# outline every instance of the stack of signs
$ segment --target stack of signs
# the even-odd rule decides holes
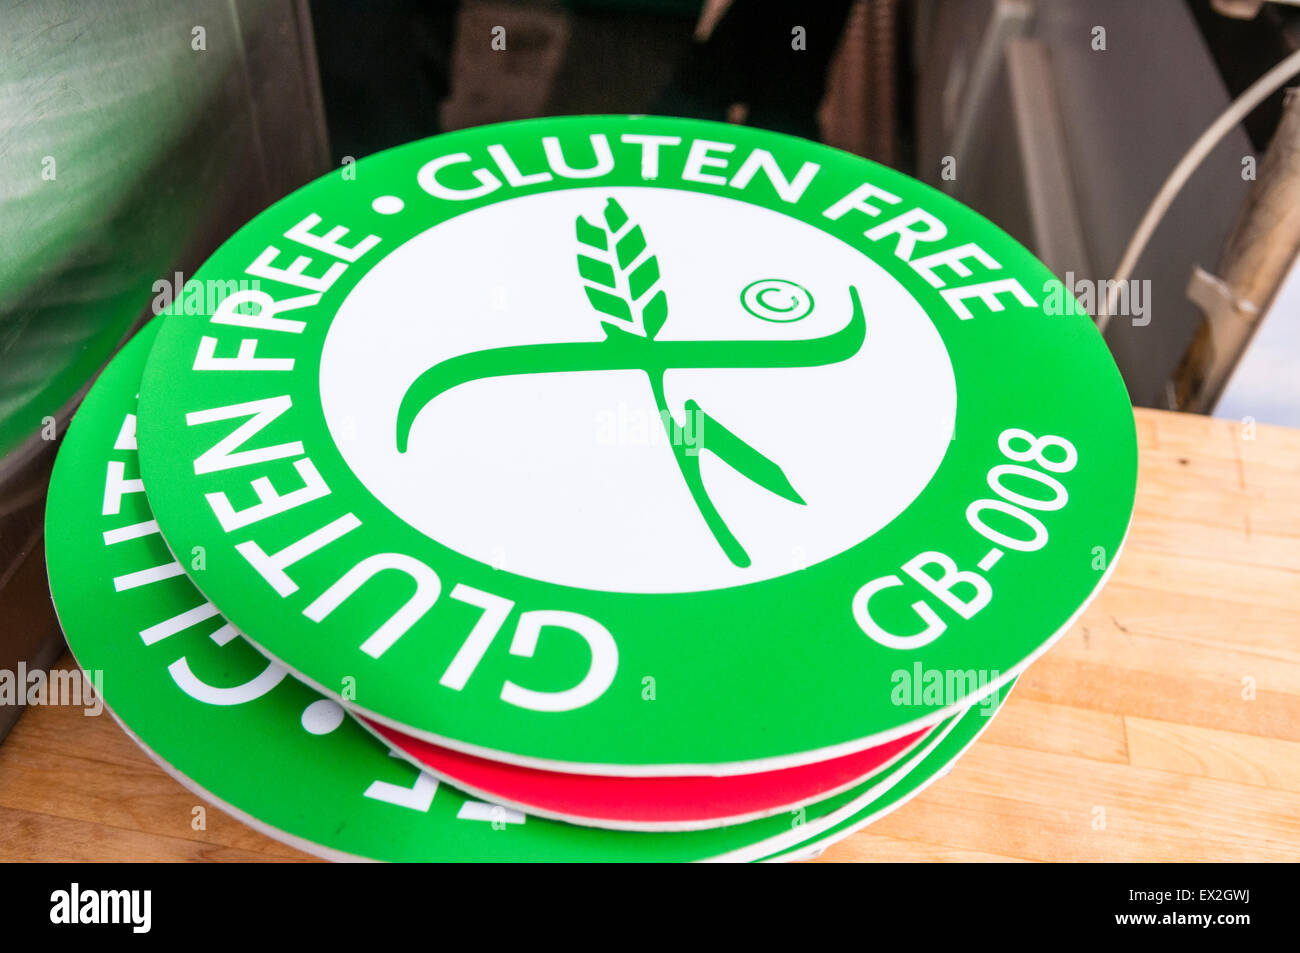
[[[70,645],[82,667],[103,670],[105,700],[126,729],[176,778],[261,830],[323,856],[408,860],[743,860],[805,855],[899,804],[943,773],[989,722],[1017,675],[1069,625],[1113,567],[1132,509],[1137,454],[1130,403],[1101,337],[1061,284],[1021,246],[966,208],[903,175],[826,147],[753,129],[655,117],[576,117],[477,128],[394,148],[318,180],[263,212],[213,254],[170,309],[124,348],[85,400],[57,460],[47,515],[50,585]]]

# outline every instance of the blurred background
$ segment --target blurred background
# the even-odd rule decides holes
[[[94,374],[227,235],[273,201],[332,168],[390,146],[457,128],[534,116],[592,113],[658,113],[747,124],[816,139],[900,169],[960,199],[1028,245],[1096,314],[1144,213],[1189,148],[1260,76],[1300,48],[1300,6],[1259,0],[634,0],[35,0],[0,0],[0,669],[49,664],[62,649],[45,585],[41,540],[45,484],[59,435]],[[1231,123],[1181,185],[1135,262],[1104,332],[1135,404],[1300,427],[1300,99],[1286,93],[1292,78]],[[0,738],[19,711],[0,708]]]

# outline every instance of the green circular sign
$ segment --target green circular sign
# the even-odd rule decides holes
[[[55,465],[47,511],[47,554],[52,592],[70,647],[85,670],[100,673],[106,702],[133,737],[174,776],[206,798],[273,837],[324,856],[403,860],[632,860],[759,859],[835,832],[922,788],[981,731],[994,709],[982,705],[940,727],[905,762],[853,789],[796,812],[717,830],[676,834],[644,834],[595,830],[527,817],[467,797],[395,757],[336,704],[301,683],[251,648],[189,583],[158,533],[139,480],[135,446],[135,395],[148,348],[159,325],[155,321],[127,346],[103,374],[73,422]]]
[[[1113,566],[1131,514],[1137,461],[1131,405],[1101,337],[1058,280],[1012,239],[960,204],[898,173],[815,143],[742,127],[649,117],[574,117],[476,128],[391,149],[312,183],[264,212],[221,247],[193,278],[225,295],[209,314],[167,316],[145,370],[140,403],[140,463],[161,528],[174,553],[205,555],[193,581],[256,645],[317,687],[383,722],[442,745],[517,763],[609,774],[746,773],[826,758],[884,741],[949,714],[1007,682],[1071,622]],[[798,322],[757,321],[743,303],[746,289],[775,275],[817,302]],[[770,288],[764,307],[803,308]]]

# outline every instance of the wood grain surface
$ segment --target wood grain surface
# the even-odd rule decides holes
[[[1002,713],[951,772],[905,806],[827,850],[822,861],[1300,860],[1300,431],[1138,409],[1140,469],[1135,520],[1120,563],[1103,592],[1067,635],[1027,671]],[[195,809],[203,803],[158,768],[108,717],[85,717],[78,708],[47,707],[27,710],[0,749],[0,859],[272,861],[311,859],[208,807],[204,829],[195,829]]]

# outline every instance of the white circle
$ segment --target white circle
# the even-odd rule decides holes
[[[331,433],[349,467],[377,498],[408,524],[465,556],[531,578],[580,588],[622,592],[688,592],[759,582],[819,563],[870,537],[903,511],[933,477],[950,443],[956,407],[955,381],[945,346],[927,315],[901,284],[859,251],[803,221],[737,200],[654,186],[568,189],[502,201],[455,217],[394,249],[359,281],[337,312],[324,344],[320,373],[322,406]],[[398,405],[410,384],[429,367],[464,353],[505,346],[604,340],[605,333],[578,274],[575,218],[598,221],[610,197],[616,198],[657,258],[669,314],[655,340],[803,340],[831,335],[850,321],[850,285],[859,293],[866,317],[866,342],[853,357],[833,365],[806,368],[674,369],[663,377],[668,410],[683,422],[687,399],[781,468],[804,505],[761,488],[706,450],[698,455],[705,491],[752,561],[743,569],[728,558],[691,497],[665,433],[646,374],[638,369],[525,374],[473,380],[442,393],[416,416],[407,453],[398,453],[395,437]],[[783,324],[754,320],[738,300],[737,289],[771,275],[794,275],[818,304],[804,320]]]
[[[337,703],[331,700],[322,698],[310,704],[302,713],[301,722],[304,729],[314,735],[325,735],[337,729],[343,721],[345,713],[342,707]]]
[[[388,215],[396,214],[404,209],[405,203],[400,197],[391,195],[384,195],[374,199],[372,203],[372,209],[379,214]]]

